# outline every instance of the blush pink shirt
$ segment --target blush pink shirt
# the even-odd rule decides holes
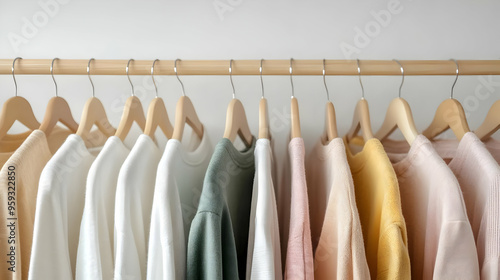
[[[411,264],[411,275],[413,279],[479,279],[479,266],[474,237],[467,216],[465,204],[459,184],[455,176],[448,166],[440,157],[428,139],[422,135],[418,135],[410,148],[406,141],[383,141],[384,147],[391,161],[398,180],[401,198],[403,214],[406,223],[408,238],[408,246]]]
[[[461,188],[465,202],[468,217],[475,237],[481,275],[481,279],[500,279],[500,168],[495,160],[485,146],[474,133],[468,132],[463,137],[460,142],[456,140],[435,140],[433,144],[440,156],[446,161],[457,178]]]
[[[292,138],[288,147],[290,167],[284,170],[284,176],[290,176],[290,186],[282,185],[282,187],[290,189],[290,204],[288,209],[283,209],[289,211],[289,226],[287,244],[285,270],[285,279],[314,279],[314,272],[313,257],[309,216],[309,207],[304,163],[305,159],[305,150],[304,143],[302,138]]]

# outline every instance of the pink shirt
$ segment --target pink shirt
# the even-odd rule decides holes
[[[418,135],[410,148],[406,141],[396,141],[384,140],[384,147],[392,163],[398,179],[403,212],[407,229],[412,279],[479,279],[479,267],[474,237],[468,219],[464,201],[459,184],[454,174],[446,164],[439,156],[428,139],[422,135]]]
[[[481,141],[477,137],[473,132],[467,132],[459,143],[457,140],[437,140],[433,142],[434,146],[442,158],[449,162],[449,166],[456,176],[461,188],[467,209],[467,214],[475,237],[481,275],[481,279],[500,279],[500,168],[497,163]]]
[[[289,224],[285,271],[285,279],[314,279],[313,264],[313,258],[309,214],[309,208],[304,164],[305,156],[305,150],[304,143],[302,138],[293,138],[290,142],[288,147],[290,163],[290,169],[285,170],[284,174],[289,174],[292,183],[288,187],[290,191]],[[285,188],[288,186],[281,186]]]

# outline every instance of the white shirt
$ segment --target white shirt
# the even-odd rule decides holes
[[[115,217],[115,262],[114,279],[145,279],[146,275],[147,248],[153,198],[157,168],[161,157],[162,151],[149,136],[142,134],[138,138],[136,143],[122,166],[119,173],[116,192]]]
[[[91,280],[100,279],[113,279],[114,259],[114,220],[115,198],[118,174],[122,165],[130,151],[118,137],[112,136],[106,142],[103,148],[91,166],[87,178],[84,212],[81,223],[80,234],[77,256],[76,275],[76,279],[87,279]]]
[[[273,160],[270,141],[267,139],[257,139],[254,153],[255,159],[255,171],[250,218],[246,273],[246,279],[282,279],[281,254],[277,208],[272,174],[273,170]]]
[[[29,279],[74,279],[80,226],[84,205],[86,176],[95,157],[87,148],[82,138],[75,134],[71,134],[46,165],[41,174],[37,197],[33,239],[29,275]]]
[[[147,279],[186,279],[186,249],[190,225],[196,213],[206,171],[212,155],[212,148],[206,131],[200,141],[197,135],[193,133],[193,138],[197,139],[196,147],[189,145],[192,149],[183,148],[180,141],[173,139],[169,140],[159,164],[157,172],[151,221],[147,268]]]

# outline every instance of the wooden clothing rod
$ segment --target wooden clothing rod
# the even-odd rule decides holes
[[[404,66],[404,75],[456,75],[456,66],[454,62],[449,60],[401,60],[400,63]],[[177,70],[179,75],[229,75],[229,60],[182,60],[177,62]],[[458,60],[460,75],[500,75],[500,60]],[[400,66],[393,60],[360,60],[361,75],[401,75]],[[126,67],[128,60],[105,60],[95,59],[90,66],[91,75],[126,75]],[[37,75],[50,74],[50,66],[53,59],[18,59],[16,63],[15,74],[26,74]],[[88,60],[84,59],[59,59],[54,62],[53,73],[61,75],[86,75]],[[356,60],[326,60],[326,75],[358,75]],[[293,60],[293,75],[322,75],[323,67],[323,60]],[[260,60],[234,60],[232,66],[232,75],[259,75]],[[263,75],[289,75],[290,60],[263,60]],[[153,60],[135,60],[130,63],[129,75],[150,75]],[[160,60],[155,65],[155,75],[174,75],[174,60]],[[11,70],[13,59],[0,59],[0,74],[12,74]]]

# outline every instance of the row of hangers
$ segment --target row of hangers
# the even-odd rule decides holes
[[[127,77],[131,86],[131,96],[126,100],[123,113],[117,129],[109,123],[104,107],[99,99],[95,97],[95,89],[90,73],[92,58],[88,61],[87,72],[92,88],[92,97],[88,99],[84,107],[80,124],[75,121],[66,100],[58,95],[57,86],[53,73],[54,63],[58,58],[52,60],[50,70],[55,86],[55,96],[49,100],[43,121],[39,123],[35,117],[30,103],[24,98],[17,95],[17,84],[15,76],[15,63],[20,57],[13,59],[12,72],[15,88],[15,96],[4,102],[0,117],[0,140],[4,138],[14,123],[18,121],[33,130],[39,129],[49,135],[59,121],[72,132],[80,136],[88,143],[90,131],[94,125],[107,137],[115,135],[124,141],[134,121],[145,134],[153,138],[158,127],[168,139],[182,140],[184,128],[187,123],[201,139],[204,132],[204,128],[189,97],[185,93],[184,86],[177,73],[177,64],[180,59],[174,61],[174,71],[182,89],[182,95],[177,102],[174,127],[170,122],[163,99],[158,96],[158,90],[154,76],[155,64],[159,59],[154,60],[150,70],[155,89],[155,97],[151,102],[145,117],[140,100],[135,96],[134,87],[129,75],[129,66],[134,60],[130,59],[126,66]],[[352,126],[347,135],[348,141],[360,134],[365,141],[375,137],[381,140],[388,138],[396,129],[400,130],[407,142],[411,145],[418,134],[410,107],[407,101],[401,97],[401,91],[404,81],[404,68],[398,60],[393,60],[400,66],[402,77],[398,97],[391,101],[381,128],[374,134],[371,127],[368,103],[364,96],[364,89],[361,78],[361,70],[359,60],[357,60],[357,69],[362,95],[355,108]],[[465,133],[470,131],[463,107],[453,96],[453,91],[459,75],[459,64],[452,59],[456,66],[456,77],[451,89],[451,97],[440,104],[429,127],[421,133],[431,140],[450,128],[457,138],[461,139]],[[234,84],[232,78],[232,58],[229,67],[229,75],[233,93],[227,109],[224,137],[234,142],[238,135],[247,147],[251,145],[253,138],[247,120],[243,104],[236,98]],[[338,136],[334,106],[331,100],[326,82],[325,61],[323,59],[323,81],[327,95],[325,129],[322,143],[326,144]],[[500,128],[500,100],[493,104],[484,122],[475,132],[480,139],[486,139]],[[262,59],[259,67],[262,91],[262,95],[259,105],[259,138],[271,138],[269,124],[267,101],[264,96]],[[293,78],[293,57],[289,68],[291,87],[291,138],[301,137],[298,101],[294,95]]]
[[[406,141],[411,145],[418,134],[410,107],[407,101],[401,97],[401,91],[404,81],[404,68],[398,60],[394,60],[400,67],[402,76],[402,80],[400,85],[398,98],[391,101],[388,108],[381,128],[374,134],[371,129],[369,111],[367,102],[364,98],[364,90],[361,78],[361,70],[357,59],[358,75],[362,91],[362,98],[358,102],[355,109],[352,126],[347,135],[347,139],[349,140],[357,136],[360,131],[365,142],[373,137],[382,140],[387,139],[397,128],[401,131]],[[451,130],[459,141],[470,129],[467,121],[465,112],[460,102],[453,97],[455,87],[459,74],[459,66],[456,60],[452,59],[456,66],[456,76],[453,84],[451,90],[450,98],[442,102],[438,107],[431,123],[422,133],[426,137],[431,140],[451,128]],[[482,140],[487,139],[500,128],[500,99],[493,104],[488,113],[485,120],[474,133]]]

